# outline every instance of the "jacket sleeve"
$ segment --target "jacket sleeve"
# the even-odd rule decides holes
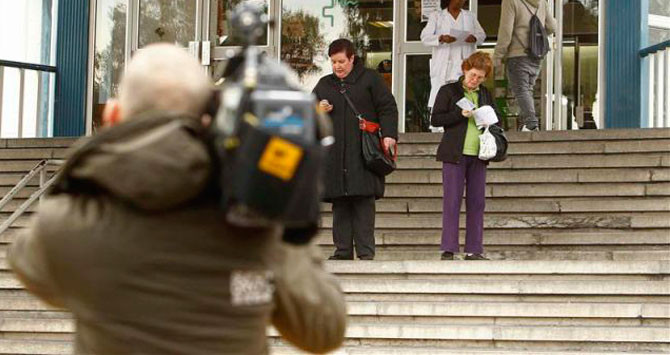
[[[324,353],[338,348],[343,343],[346,326],[346,306],[343,294],[334,276],[326,272],[322,267],[320,255],[313,245],[303,246],[296,246],[282,243],[278,251],[278,259],[275,265],[275,309],[272,317],[273,325],[285,339],[300,349],[315,353]]]
[[[64,308],[64,297],[59,291],[54,278],[50,273],[50,267],[49,256],[47,252],[45,243],[50,236],[49,233],[53,226],[45,223],[39,212],[33,219],[29,228],[23,233],[18,238],[11,247],[8,254],[8,262],[13,272],[28,291],[50,305],[60,308]],[[68,221],[62,221],[64,224]]]
[[[461,114],[461,110],[453,109],[453,101],[456,98],[452,98],[446,85],[440,88],[437,94],[431,117],[431,125],[435,127],[443,127],[447,128],[460,122],[466,118]]]
[[[503,0],[501,7],[501,14],[497,43],[495,48],[493,57],[494,61],[501,60],[506,57],[509,47],[511,43],[514,29],[515,15],[515,7],[512,0]]]
[[[477,16],[474,14],[472,14],[473,18],[474,30],[474,35],[477,39],[476,45],[482,45],[486,38],[486,33],[477,19]]]
[[[420,37],[422,43],[426,46],[432,47],[436,47],[440,45],[439,38],[440,34],[436,34],[437,26],[437,22],[439,14],[438,11],[436,11],[430,15],[428,21],[426,25],[421,32]]]
[[[371,92],[373,103],[380,123],[383,136],[398,139],[398,111],[395,99],[388,87],[379,74],[370,70],[367,74],[372,77]]]

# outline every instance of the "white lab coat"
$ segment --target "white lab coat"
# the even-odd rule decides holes
[[[422,31],[420,36],[423,44],[432,48],[432,57],[430,63],[431,90],[428,105],[429,107],[433,107],[436,95],[440,87],[450,82],[457,81],[462,74],[461,64],[464,60],[476,51],[476,46],[484,42],[486,35],[483,29],[479,23],[475,14],[463,9],[456,20],[446,9],[436,11],[430,15],[428,23]],[[451,29],[457,29],[462,31],[466,31],[474,35],[477,39],[477,43],[469,43],[462,41],[458,41],[447,44],[439,42],[439,35],[450,34]]]

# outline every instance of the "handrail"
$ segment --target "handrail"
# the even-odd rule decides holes
[[[39,173],[40,175],[40,188],[35,192],[15,210],[9,218],[0,225],[0,234],[6,231],[36,200],[41,198],[45,191],[55,182],[57,175],[52,176],[49,180],[45,182],[46,172],[46,167],[50,165],[55,165],[59,166],[63,164],[63,160],[42,160],[12,188],[8,194],[4,196],[0,203],[0,210],[23,188],[27,185],[29,181]]]
[[[662,42],[655,45],[644,48],[639,51],[639,55],[642,57],[645,57],[656,52],[663,50],[667,48],[670,48],[670,40],[669,40]]]
[[[0,66],[13,67],[11,68],[24,69],[56,73],[57,69],[55,66],[51,66],[45,65],[35,64],[20,62],[4,60],[0,60]]]

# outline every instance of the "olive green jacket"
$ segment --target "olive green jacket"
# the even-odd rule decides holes
[[[343,340],[346,323],[345,301],[335,278],[323,270],[318,254],[310,246],[292,246],[281,241],[281,229],[241,229],[226,223],[213,199],[195,197],[206,195],[209,179],[210,159],[204,147],[184,125],[147,120],[123,124],[88,141],[74,150],[53,192],[40,207],[28,231],[13,244],[8,257],[12,269],[28,290],[49,304],[71,311],[76,321],[76,352],[83,354],[268,354],[266,332],[271,323],[285,339],[301,349],[313,352],[324,352],[337,348]]]

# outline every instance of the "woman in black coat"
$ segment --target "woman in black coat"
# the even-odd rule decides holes
[[[348,39],[338,39],[331,43],[328,53],[333,67],[333,73],[322,77],[313,91],[320,101],[319,106],[329,114],[333,124],[335,143],[329,150],[325,166],[325,190],[324,201],[333,203],[333,238],[336,250],[330,260],[353,260],[353,245],[355,240],[356,255],[363,260],[373,260],[375,253],[374,231],[375,213],[375,200],[382,197],[384,193],[384,179],[366,168],[362,155],[361,134],[356,116],[343,95],[342,91],[351,99],[356,110],[362,114],[365,119],[380,124],[383,137],[383,149],[387,150],[395,145],[397,140],[398,111],[395,99],[381,77],[373,70],[365,68],[363,64],[354,54],[354,46]]]

